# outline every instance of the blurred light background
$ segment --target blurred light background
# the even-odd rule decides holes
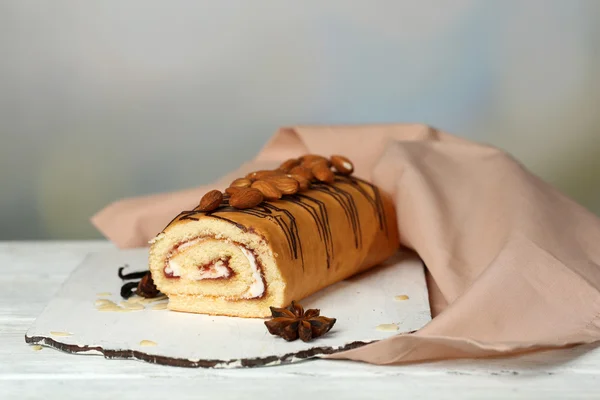
[[[600,214],[600,0],[431,0],[411,1],[340,0],[102,1],[53,1],[3,0],[0,6],[0,239],[56,239],[101,237],[89,223],[89,217],[107,204],[122,197],[174,190],[207,183],[254,156],[279,126],[291,124],[401,122],[422,122],[464,137],[497,145],[512,153],[537,174],[595,212]]]

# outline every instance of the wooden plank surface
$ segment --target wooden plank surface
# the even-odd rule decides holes
[[[73,269],[80,263],[88,252],[113,248],[109,243],[95,242],[0,242],[0,337],[0,398],[14,399],[37,398],[162,398],[191,399],[212,398],[229,399],[243,396],[286,399],[305,398],[310,393],[337,398],[435,398],[450,399],[513,398],[526,399],[599,398],[600,384],[600,346],[594,345],[576,347],[566,350],[543,352],[515,358],[486,360],[462,360],[403,366],[377,366],[341,361],[318,360],[283,366],[245,370],[214,370],[165,367],[135,361],[107,360],[94,356],[74,356],[49,349],[37,351],[24,343],[24,334]]]

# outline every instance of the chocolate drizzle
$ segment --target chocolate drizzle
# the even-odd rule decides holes
[[[300,258],[304,268],[304,261],[302,249],[302,245],[300,240],[298,227],[295,218],[290,211],[278,207],[271,203],[264,203],[253,208],[245,209],[239,209],[229,206],[227,197],[224,200],[224,207],[219,209],[214,212],[206,214],[233,223],[238,226],[239,224],[224,217],[214,215],[215,212],[219,212],[242,213],[254,216],[260,218],[265,218],[270,220],[277,224],[284,232],[290,253],[294,259]],[[244,226],[245,232],[247,230]]]
[[[333,244],[328,214],[324,203],[321,201],[306,195],[301,194],[297,194],[286,199],[305,209],[311,216],[315,222],[321,239],[325,243],[327,268],[329,269],[331,264],[331,260],[333,256]],[[315,203],[318,209],[311,205],[307,204],[307,202],[311,202]]]
[[[229,205],[229,196],[225,196],[220,207],[210,212],[202,212],[198,210],[182,211],[172,222],[179,220],[199,220],[198,216],[202,214],[231,223],[244,231],[249,231],[245,226],[222,215],[224,213],[241,213],[268,219],[278,225],[285,235],[290,255],[295,259],[301,258],[302,267],[304,270],[304,257],[296,219],[290,211],[276,206],[276,202],[263,202],[258,206],[246,209],[238,209]],[[282,197],[279,201],[288,201],[307,211],[314,221],[320,238],[325,243],[327,268],[330,268],[334,250],[328,212],[327,208],[323,202],[309,195],[310,191],[305,194],[296,194]],[[352,194],[339,185],[335,186],[323,183],[314,183],[310,189],[331,196],[342,208],[354,234],[354,243],[356,248],[362,248],[362,234],[361,223],[357,207]],[[358,191],[371,205],[378,219],[379,228],[389,234],[381,193],[377,187],[364,180],[351,176],[335,175],[336,182],[349,185]],[[366,190],[364,186],[370,186],[372,193]]]
[[[207,213],[207,215],[209,215],[213,218],[219,219],[230,223],[234,225],[240,229],[245,232],[249,231],[248,230],[245,226],[235,221],[216,215],[213,213]],[[228,206],[228,203],[225,205]],[[238,210],[236,211],[240,211],[242,210]],[[196,218],[192,218],[190,219],[194,219]]]
[[[354,236],[355,247],[358,248],[362,247],[362,230],[361,230],[358,212],[355,202],[351,194],[339,187],[329,185],[320,184],[316,185],[313,185],[313,189],[330,195],[340,204],[348,220],[351,225]]]
[[[381,230],[385,230],[386,234],[389,234],[387,223],[385,216],[385,212],[380,191],[377,186],[373,185],[368,182],[356,177],[342,177],[338,176],[339,181],[344,181],[350,184],[358,190],[370,203],[373,207],[378,217],[379,225]],[[370,186],[373,192],[373,196],[369,195],[367,192],[359,183],[361,183]]]

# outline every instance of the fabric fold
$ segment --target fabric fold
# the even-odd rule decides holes
[[[287,159],[309,153],[326,155],[344,154],[354,162],[356,176],[371,181],[393,197],[397,212],[399,232],[403,245],[417,252],[427,266],[433,319],[428,325],[413,334],[396,336],[358,348],[329,356],[378,364],[386,364],[455,358],[496,356],[597,341],[600,337],[600,219],[534,175],[507,153],[491,146],[466,140],[424,125],[414,124],[389,124],[356,126],[306,126],[282,128],[274,135],[253,160],[213,184],[174,193],[141,197],[114,202],[91,219],[102,233],[120,247],[142,247],[179,212],[195,206],[204,192],[211,188],[223,189],[230,180],[252,170],[270,168]]]

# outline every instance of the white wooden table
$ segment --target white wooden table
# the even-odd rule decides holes
[[[600,346],[585,346],[506,359],[442,362],[405,366],[375,366],[352,362],[320,360],[275,367],[238,370],[217,370],[174,368],[126,360],[107,360],[99,356],[71,355],[47,348],[37,352],[24,342],[25,332],[68,276],[88,252],[112,248],[110,243],[94,241],[90,242],[0,242],[0,399],[42,398],[46,399],[133,398],[210,399],[249,398],[306,399],[316,395],[321,399],[385,398],[500,399],[512,398],[569,399],[579,398],[600,399]]]

